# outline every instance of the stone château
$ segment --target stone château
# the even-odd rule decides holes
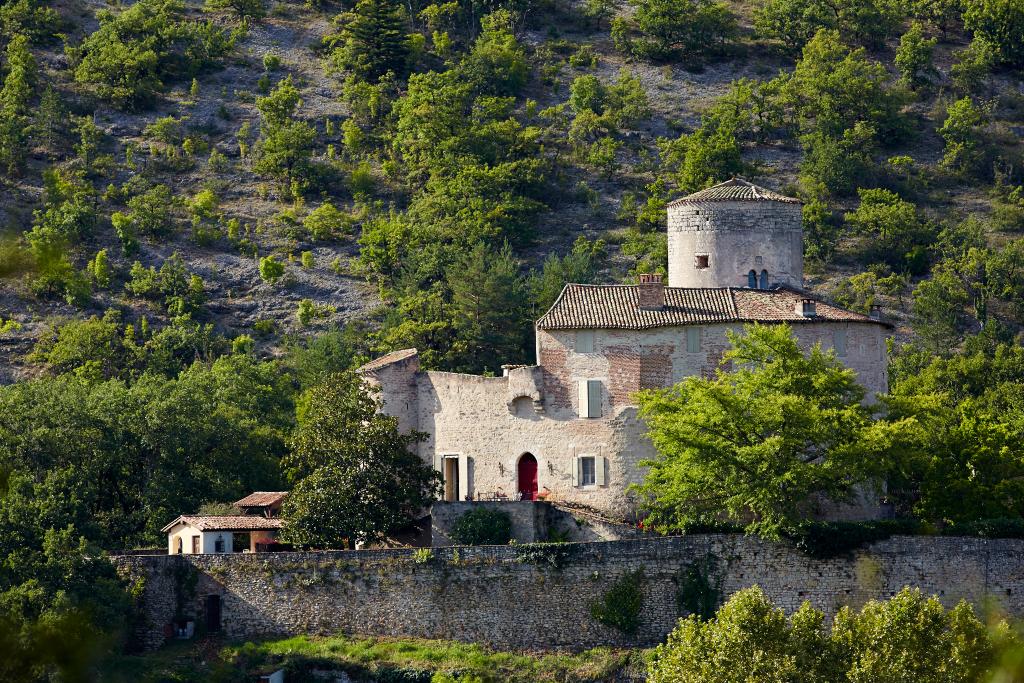
[[[541,498],[586,505],[620,518],[632,518],[636,511],[628,487],[643,480],[641,462],[656,456],[632,397],[638,390],[671,386],[688,376],[714,374],[728,345],[727,332],[752,322],[790,324],[804,349],[819,343],[854,371],[870,395],[887,390],[886,338],[891,327],[878,318],[836,307],[803,291],[803,251],[800,201],[735,178],[668,204],[668,287],[655,275],[641,275],[635,285],[567,285],[553,305],[536,323],[536,364],[506,367],[500,378],[421,369],[416,349],[396,351],[364,365],[360,370],[367,382],[380,388],[384,411],[397,417],[402,430],[420,430],[429,436],[419,447],[419,454],[443,475],[445,500]],[[842,511],[844,515],[873,515],[870,506]],[[821,514],[840,514],[836,508]]]

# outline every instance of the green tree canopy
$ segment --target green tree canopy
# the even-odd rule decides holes
[[[351,371],[332,375],[302,396],[298,410],[299,424],[284,463],[288,477],[294,485],[283,512],[289,523],[281,534],[284,540],[303,546],[330,548],[376,541],[407,524],[435,499],[439,485],[439,475],[409,449],[425,437],[419,433],[399,433],[397,419],[379,413],[380,402],[370,394],[359,376]]]
[[[872,409],[862,403],[865,391],[857,384],[854,373],[817,345],[805,354],[788,326],[753,324],[742,334],[730,333],[731,348],[725,352],[719,372],[714,378],[688,377],[672,388],[639,393],[640,415],[646,422],[659,457],[643,464],[650,468],[643,483],[637,489],[650,526],[665,531],[726,520],[745,524],[748,531],[771,537],[810,514],[821,499],[844,499],[879,470],[878,458],[903,426],[901,422],[883,423],[872,420]]]
[[[982,681],[997,663],[1001,647],[1015,642],[1005,638],[1006,623],[999,625],[997,634],[991,634],[965,601],[947,611],[936,597],[926,598],[916,589],[905,588],[887,601],[869,601],[859,612],[844,606],[828,628],[823,613],[806,602],[789,618],[755,586],[738,592],[707,622],[693,615],[680,622],[665,644],[657,647],[648,669],[649,683],[858,683]]]

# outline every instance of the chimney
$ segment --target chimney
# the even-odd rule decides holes
[[[659,274],[638,274],[638,308],[645,310],[660,310],[664,308],[665,302],[665,287]]]
[[[804,298],[798,301],[795,307],[795,312],[803,317],[808,318],[816,317],[816,303],[814,299]]]
[[[870,308],[869,316],[872,320],[881,321],[883,316],[882,315],[882,310],[880,305],[872,305]]]

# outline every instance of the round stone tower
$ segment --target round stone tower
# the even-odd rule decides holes
[[[693,288],[744,287],[767,288],[780,283],[802,288],[803,274],[802,235],[802,209],[800,201],[757,186],[742,179],[733,179],[668,203],[668,240],[669,286]]]

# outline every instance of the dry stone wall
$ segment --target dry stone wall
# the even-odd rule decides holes
[[[681,569],[710,557],[718,564],[717,580],[725,597],[755,583],[788,612],[806,600],[831,615],[844,605],[858,606],[873,598],[888,598],[907,584],[936,595],[949,607],[963,598],[975,604],[992,599],[1018,618],[1024,615],[1024,541],[933,537],[896,537],[873,544],[844,558],[813,560],[790,547],[738,535],[701,535],[593,543],[433,549],[427,558],[422,551],[348,551],[268,554],[114,557],[122,572],[145,578],[137,639],[149,649],[163,643],[170,619],[187,615],[203,625],[211,596],[220,596],[222,630],[232,639],[327,633],[454,639],[505,649],[580,649],[603,645],[646,646],[662,641],[683,613],[678,603]],[[589,606],[627,572],[643,569],[644,601],[639,632],[632,638],[593,620]]]

